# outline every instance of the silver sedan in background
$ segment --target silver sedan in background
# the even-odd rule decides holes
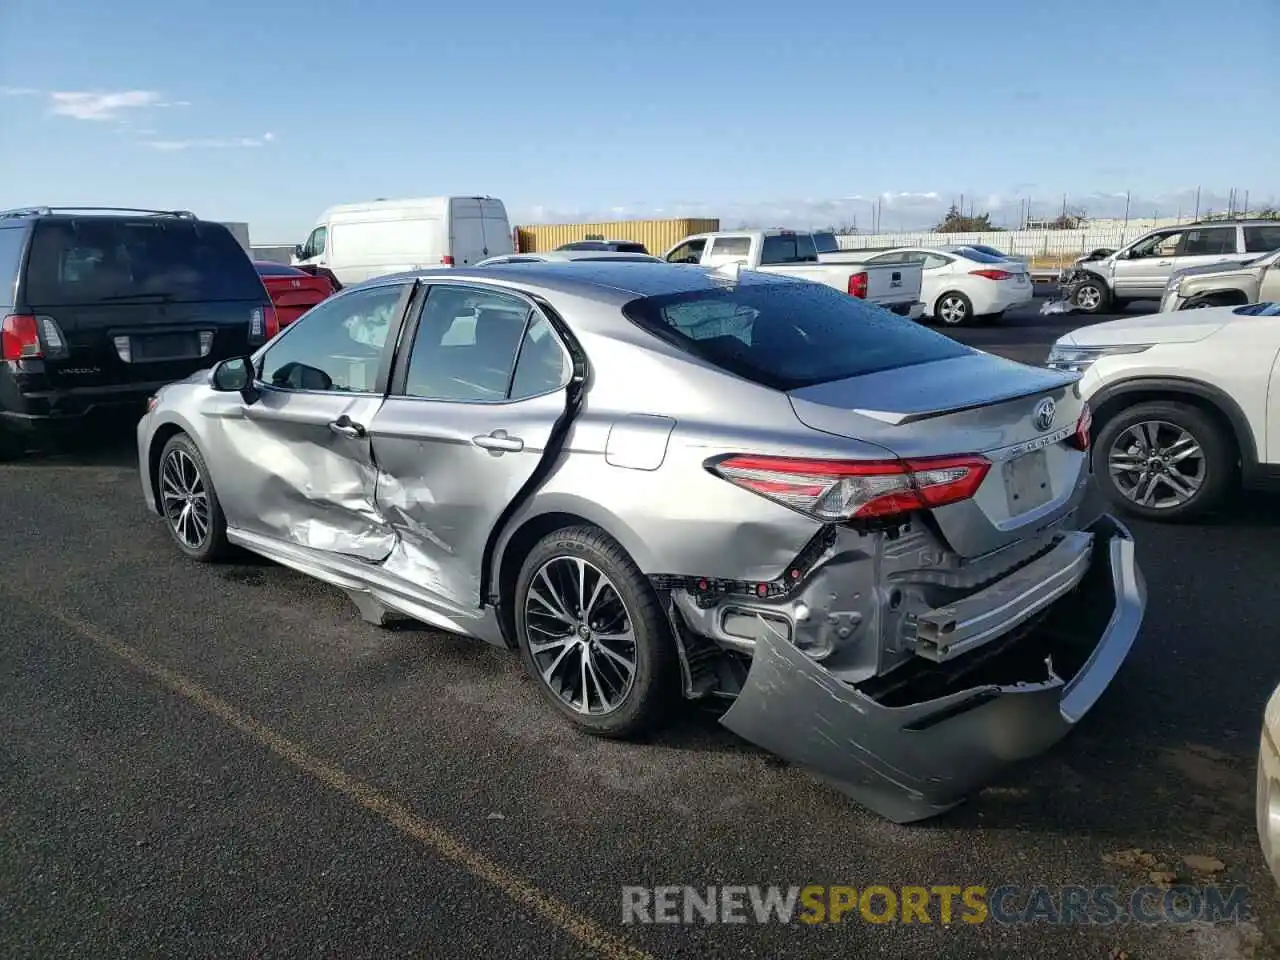
[[[1083,527],[1076,514],[1086,484],[1089,417],[1072,374],[1020,365],[980,352],[831,288],[779,276],[656,263],[551,262],[422,272],[372,280],[321,303],[257,352],[161,389],[138,426],[142,495],[188,558],[213,562],[240,546],[340,587],[373,623],[400,616],[518,650],[549,705],[595,734],[626,737],[670,718],[674,698],[719,698],[729,730],[810,770],[891,820],[916,821],[955,806],[1001,768],[1053,745],[1095,704],[1123,662],[1144,618],[1145,590],[1128,531],[1107,515]]]

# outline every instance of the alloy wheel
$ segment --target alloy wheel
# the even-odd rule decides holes
[[[1078,307],[1087,310],[1094,310],[1098,308],[1101,302],[1102,296],[1100,291],[1097,287],[1090,285],[1086,285],[1078,290],[1076,296],[1076,303]]]
[[[942,299],[938,309],[939,317],[948,325],[963,323],[967,316],[967,306],[963,300],[955,296],[947,296]]]
[[[633,621],[618,588],[596,565],[578,557],[557,557],[543,564],[532,578],[524,601],[528,648],[542,682],[565,704],[580,714],[607,715],[620,707],[634,686],[637,662],[636,640]]]
[[[1176,424],[1165,421],[1141,421],[1130,426],[1119,433],[1108,451],[1107,462],[1111,478],[1122,495],[1136,504],[1153,509],[1166,509],[1183,505],[1196,496],[1206,479],[1206,456],[1200,444],[1190,432]]]
[[[182,544],[191,549],[199,549],[208,537],[210,529],[210,507],[207,489],[199,467],[192,456],[183,449],[172,449],[163,461],[160,474],[161,497],[164,516],[174,534]]]

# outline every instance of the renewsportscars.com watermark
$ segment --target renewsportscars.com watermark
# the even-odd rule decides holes
[[[875,924],[1033,924],[1069,925],[1137,923],[1142,924],[1238,923],[1251,919],[1248,886],[1141,886],[1127,891],[1115,886],[1037,886],[1033,887],[968,885],[906,886],[873,885],[862,887],[835,885],[780,886],[766,885],[700,887],[669,885],[622,887],[622,920],[623,924],[774,923],[830,924],[857,921]]]

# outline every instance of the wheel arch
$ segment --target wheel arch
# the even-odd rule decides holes
[[[488,581],[494,588],[487,599],[495,608],[504,643],[510,649],[516,649],[513,594],[523,562],[537,542],[554,531],[575,526],[594,526],[613,538],[628,554],[644,574],[650,574],[655,569],[653,556],[638,533],[625,521],[593,502],[571,495],[540,495],[534,510],[512,521],[499,539]]]
[[[1245,480],[1249,481],[1257,474],[1259,463],[1256,440],[1247,418],[1235,400],[1218,387],[1191,378],[1169,377],[1144,377],[1120,382],[1103,387],[1088,400],[1094,417],[1093,435],[1095,439],[1105,423],[1122,409],[1140,403],[1156,401],[1184,402],[1197,407],[1211,416],[1224,427],[1234,443]]]
[[[156,510],[162,512],[160,500],[159,478],[160,460],[165,446],[173,436],[180,434],[191,435],[185,424],[172,420],[168,420],[156,426],[151,435],[148,446],[146,467],[149,484],[148,489],[151,501]]]

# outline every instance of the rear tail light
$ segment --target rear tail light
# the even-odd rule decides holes
[[[28,315],[6,315],[0,323],[0,359],[11,361],[34,359],[58,359],[68,355],[68,349],[64,335],[52,317]]]
[[[865,299],[868,293],[869,279],[867,272],[860,272],[851,275],[849,278],[847,291],[850,296]]]
[[[970,271],[970,275],[978,276],[989,280],[998,281],[1011,279],[1014,275],[1008,271],[993,269],[979,269]]]
[[[971,498],[984,480],[992,465],[985,457],[971,455],[884,461],[817,460],[767,456],[735,455],[708,465],[713,473],[738,486],[823,521],[842,521],[867,518],[880,518],[917,510],[939,507]]]
[[[1070,446],[1081,451],[1087,451],[1091,446],[1092,413],[1089,405],[1085,404],[1082,410],[1074,432],[1065,442]]]
[[[264,342],[274,337],[281,330],[278,315],[273,305],[269,303],[263,306],[256,307],[251,311],[249,336],[251,341],[258,342]]]
[[[443,265],[454,266],[455,262],[453,255],[446,255],[441,257],[440,262]]]

